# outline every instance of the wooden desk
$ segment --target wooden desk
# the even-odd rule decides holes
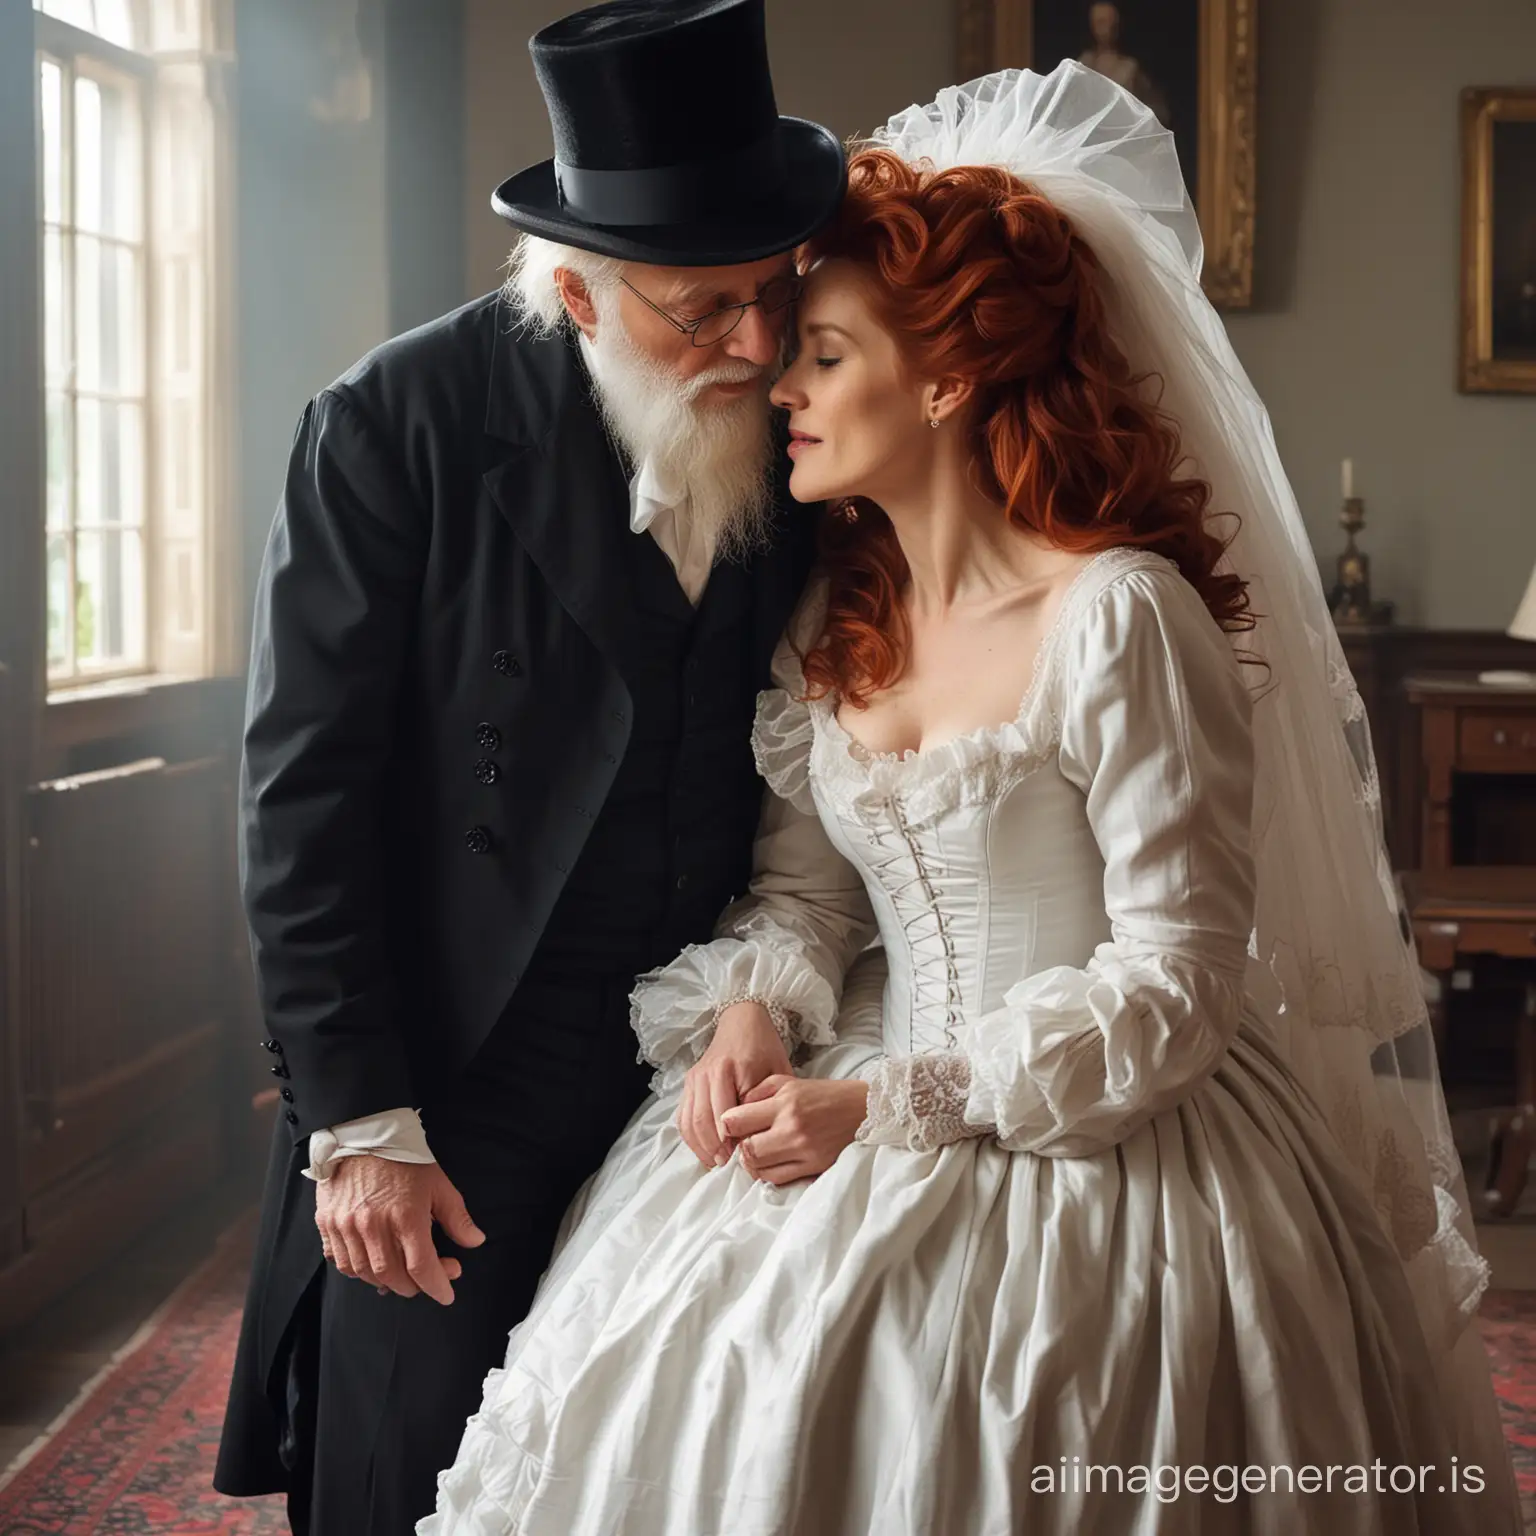
[[[1437,1055],[1442,1052],[1444,1033],[1444,1000],[1449,992],[1450,975],[1464,958],[1489,955],[1515,961],[1536,961],[1536,868],[1513,866],[1464,866],[1438,872],[1425,871],[1402,876],[1402,886],[1422,965],[1440,978],[1442,1001],[1433,1018]],[[1493,1129],[1488,1170],[1483,1196],[1486,1215],[1509,1215],[1517,1206],[1536,1147],[1536,974],[1533,970],[1518,1027],[1514,1094],[1515,1110],[1501,1117]]]
[[[1419,711],[1419,869],[1402,881],[1422,966],[1440,976],[1442,1001],[1434,1019],[1437,1049],[1443,1055],[1445,1012],[1452,972],[1474,956],[1532,965],[1516,1034],[1515,1109],[1494,1125],[1484,1197],[1486,1215],[1507,1215],[1515,1209],[1536,1149],[1536,688],[1481,683],[1474,673],[1422,672],[1403,679],[1408,704]]]
[[[1394,869],[1413,869],[1421,867],[1420,842],[1422,788],[1420,709],[1408,702],[1403,680],[1421,675],[1454,672],[1474,680],[1480,669],[1505,668],[1536,670],[1536,642],[1517,641],[1498,631],[1436,630],[1396,624],[1382,627],[1340,625],[1336,631],[1366,708],[1380,772],[1385,828]]]
[[[1473,673],[1424,673],[1410,676],[1403,681],[1408,701],[1421,711],[1421,747],[1423,772],[1419,869],[1428,876],[1469,863],[1536,863],[1536,794],[1510,782],[1512,776],[1536,774],[1536,689],[1481,684]],[[1495,788],[1514,794],[1490,794],[1487,824],[1459,837],[1453,797],[1459,792],[1458,779],[1474,776],[1495,782]],[[1463,857],[1468,840],[1474,844],[1471,858]]]
[[[1457,954],[1493,954],[1512,959],[1536,959],[1536,868],[1525,866],[1464,866],[1440,872],[1423,871],[1402,876],[1422,965],[1433,971],[1453,969]]]

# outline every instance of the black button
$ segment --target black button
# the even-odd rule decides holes
[[[587,819],[593,819],[593,812],[586,807],[578,805],[573,807],[579,815]]]
[[[496,671],[506,676],[521,676],[522,669],[520,663],[513,654],[505,650],[498,650],[493,654],[492,665]]]
[[[619,710],[612,711],[612,718],[622,724],[625,720],[625,716],[623,712]]]
[[[617,761],[616,757],[610,753],[604,753],[603,756],[605,761],[611,764]]]
[[[294,1095],[291,1089],[287,1087],[283,1087],[280,1091],[281,1098],[286,1102],[291,1103],[294,1101]]]
[[[269,1068],[269,1072],[273,1075],[280,1078],[286,1079],[290,1077],[291,1073],[284,1063],[279,1063]]]
[[[299,1120],[299,1116],[291,1109],[286,1112],[285,1118],[290,1125],[296,1125]]]
[[[269,1053],[278,1054],[282,1054],[282,1045],[275,1039],[267,1039],[262,1042],[263,1046]]]
[[[476,761],[474,768],[474,776],[482,785],[494,785],[500,777],[500,769],[495,762],[487,758],[483,758]]]
[[[467,850],[473,854],[481,854],[488,853],[492,846],[490,834],[484,827],[477,826],[469,829],[465,835],[465,843]]]
[[[487,722],[481,722],[476,729],[476,740],[478,744],[484,751],[494,752],[500,749],[502,739],[500,731],[493,725]]]
[[[680,891],[685,890],[690,883],[688,873],[683,873],[678,876],[676,880],[676,888]]]
[[[697,707],[697,693],[690,691],[687,697],[687,706],[691,711]]]

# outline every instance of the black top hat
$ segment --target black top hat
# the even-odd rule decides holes
[[[814,233],[835,213],[846,184],[846,160],[836,135],[815,123],[778,115],[768,64],[763,0],[610,0],[557,21],[531,38],[530,49],[553,129],[555,156],[508,179],[492,195],[494,211],[521,230],[620,259],[681,267],[747,263],[788,250]]]

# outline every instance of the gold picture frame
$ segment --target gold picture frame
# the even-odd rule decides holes
[[[1212,302],[1223,309],[1247,308],[1252,304],[1256,202],[1256,13],[1258,0],[1199,0],[1199,58],[1198,185],[1194,193],[1205,246],[1203,285]],[[959,79],[966,80],[1006,67],[1034,68],[1035,7],[1047,0],[959,0]],[[1055,59],[1040,61],[1039,67],[1053,67]]]
[[[1501,199],[1500,161],[1518,149],[1527,163],[1536,165],[1536,88],[1469,88],[1462,93],[1463,188],[1460,387],[1463,392],[1536,393],[1536,190],[1512,168],[1504,172],[1506,198]],[[1511,138],[1502,156],[1498,151],[1497,132],[1504,125],[1525,130],[1518,145]],[[1523,259],[1518,271],[1510,269],[1517,249]],[[1525,190],[1525,205],[1514,202],[1517,189]]]

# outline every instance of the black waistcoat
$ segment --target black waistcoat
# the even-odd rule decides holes
[[[547,923],[529,970],[547,975],[638,973],[672,960],[685,944],[707,941],[723,906],[747,888],[751,842],[764,788],[754,769],[750,740],[757,681],[750,584],[737,563],[717,563],[696,611],[653,537],[626,533],[624,599],[633,606],[628,630],[634,642],[620,661],[635,713],[630,739],[611,789]]]

